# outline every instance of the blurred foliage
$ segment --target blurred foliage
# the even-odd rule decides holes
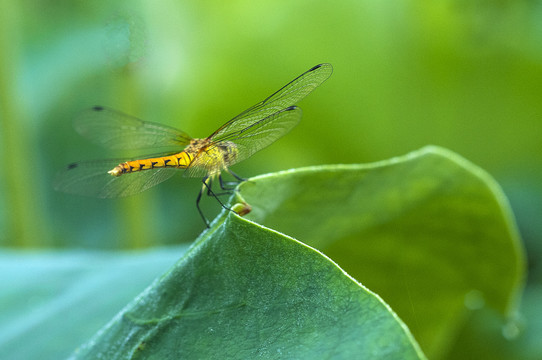
[[[305,165],[367,162],[388,158],[430,144],[444,146],[464,156],[494,175],[509,197],[527,248],[531,284],[542,283],[542,229],[539,220],[542,214],[542,51],[541,2],[504,0],[384,1],[230,1],[18,1],[0,0],[0,157],[3,166],[0,181],[0,245],[21,248],[47,247],[112,249],[137,248],[191,241],[204,228],[193,203],[201,184],[196,180],[178,177],[140,195],[122,200],[104,201],[55,193],[51,186],[56,172],[72,161],[116,156],[86,142],[75,133],[70,123],[80,110],[96,105],[106,105],[145,119],[181,128],[196,137],[206,136],[227,120],[268,95],[311,66],[321,62],[331,62],[336,70],[330,80],[298,105],[304,110],[303,122],[286,137],[233,169],[244,177]],[[203,204],[210,218],[220,210],[212,199]]]
[[[20,252],[7,250],[0,253],[0,276],[3,286],[0,298],[2,305],[0,312],[0,348],[4,359],[65,359],[81,344],[89,339],[123,307],[142,291],[157,277],[171,267],[186,250],[188,245],[172,247],[158,248],[143,252],[139,251],[91,251],[71,250],[63,252]]]

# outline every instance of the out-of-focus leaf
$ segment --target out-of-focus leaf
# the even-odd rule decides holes
[[[35,253],[8,251],[0,252],[0,283],[2,287],[0,294],[0,354],[3,359],[60,359],[68,357],[74,349],[89,338],[119,311],[122,307],[147,286],[157,276],[165,271],[185,251],[186,247],[177,247],[144,252],[111,252],[84,253],[76,251],[57,253]]]
[[[521,316],[519,320],[506,323],[492,310],[485,308],[474,312],[465,325],[464,330],[460,335],[447,359],[455,359],[470,360],[481,359],[504,360],[539,360],[542,356],[542,343],[539,338],[542,333],[542,315],[540,310],[542,302],[542,286],[527,286],[521,304]]]
[[[427,147],[402,157],[367,165],[336,165],[293,170],[257,177],[241,185],[238,201],[245,201],[253,207],[248,218],[289,235],[321,250],[361,283],[380,295],[407,324],[427,355],[432,358],[445,355],[464,319],[467,309],[487,305],[503,315],[510,315],[515,309],[524,274],[523,252],[507,200],[494,180],[481,169],[450,151],[436,147]]]
[[[360,358],[383,359],[418,359],[424,357],[404,325],[377,296],[361,286],[321,253],[292,239],[228,213],[215,221],[215,225],[198,240],[181,261],[124,309],[89,342],[75,353],[73,359],[149,359],[233,359],[268,358],[309,359],[322,358],[345,359]]]

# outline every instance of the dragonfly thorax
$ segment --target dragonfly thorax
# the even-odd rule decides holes
[[[193,139],[189,145],[183,150],[190,154],[194,159],[190,166],[203,169],[210,175],[219,172],[236,162],[238,151],[237,145],[230,141],[225,141],[213,142],[208,139]]]
[[[220,144],[216,146],[217,149],[222,152],[222,155],[224,159],[225,164],[229,166],[235,162],[237,158],[238,152],[238,148],[236,144],[232,142],[228,141],[222,141],[224,142],[220,142]]]

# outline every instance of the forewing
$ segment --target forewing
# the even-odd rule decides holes
[[[237,149],[237,156],[224,163],[227,167],[244,160],[258,151],[268,146],[286,134],[294,127],[298,124],[302,116],[302,110],[295,106],[291,106],[256,122],[245,128],[229,134],[211,145],[209,153],[214,153],[211,148],[219,146],[231,146],[228,141],[234,144]],[[205,176],[216,167],[217,159],[208,156],[203,152],[195,157],[186,171],[186,176],[194,177],[199,176]]]
[[[237,132],[249,127],[254,123],[297,103],[310,93],[327,79],[329,78],[333,70],[331,64],[325,63],[315,66],[299,76],[270,96],[261,102],[251,107],[229,121],[209,137],[213,140],[220,140],[222,136]]]
[[[121,160],[103,160],[101,161],[93,161],[74,163],[67,166],[64,170],[59,173],[55,182],[55,189],[62,192],[100,198],[111,198],[124,197],[138,193],[156,185],[168,179],[175,174],[178,170],[171,168],[162,168],[129,173],[116,177],[106,173],[123,161]]]
[[[229,140],[233,142],[237,148],[238,152],[235,160],[227,164],[230,166],[246,159],[262,149],[268,146],[289,132],[300,122],[302,115],[301,109],[295,106],[291,106],[257,122],[246,128],[225,138],[225,140]]]
[[[185,133],[177,129],[160,124],[143,121],[134,117],[109,108],[97,106],[84,111],[80,116],[75,119],[74,126],[77,132],[95,143],[111,149],[145,149],[165,147],[171,147],[182,148],[190,142],[191,138]]]

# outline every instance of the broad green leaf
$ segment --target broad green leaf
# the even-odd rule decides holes
[[[143,292],[90,341],[74,354],[73,359],[240,359],[263,358],[309,359],[322,358],[345,359],[359,358],[382,359],[415,359],[424,358],[405,326],[380,298],[364,288],[321,253],[293,239],[249,222],[229,212],[216,220],[213,227],[201,236],[181,260],[166,274]]]
[[[0,252],[0,283],[2,287],[0,294],[0,359],[66,359],[76,347],[90,338],[126,304],[145,288],[155,278],[162,273],[184,253],[186,246],[141,252],[87,252],[75,251],[51,252],[40,252],[4,251]]]
[[[486,305],[505,315],[510,315],[516,308],[525,268],[522,249],[508,203],[500,188],[487,173],[454,153],[438,147],[427,147],[402,157],[367,165],[334,165],[292,170],[258,177],[242,184],[237,201],[249,203],[253,210],[245,217],[296,238],[322,251],[352,276],[384,299],[406,323],[430,359],[445,355],[467,315],[467,309]]]

